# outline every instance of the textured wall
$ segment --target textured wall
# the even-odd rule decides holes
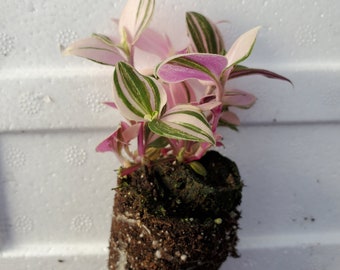
[[[111,69],[74,57],[61,57],[59,50],[60,45],[65,46],[75,39],[88,36],[93,32],[109,34],[116,30],[109,18],[119,16],[124,1],[105,0],[101,1],[86,1],[0,0],[0,35],[0,270],[32,269],[37,270],[68,269],[101,270],[105,269],[113,192],[111,188],[115,186],[115,169],[118,165],[113,155],[95,153],[94,147],[113,130],[119,119],[115,112],[99,103],[111,99]],[[249,65],[273,70],[289,77],[294,82],[295,88],[286,83],[255,77],[233,83],[257,95],[258,101],[252,110],[241,112],[242,125],[239,133],[222,130],[227,148],[219,150],[237,161],[246,185],[243,203],[239,250],[242,255],[241,259],[230,259],[222,268],[231,270],[264,269],[338,270],[340,246],[340,175],[339,171],[340,91],[338,82],[340,67],[340,5],[334,0],[288,0],[284,1],[264,0],[189,0],[157,1],[153,26],[168,32],[179,47],[184,41],[184,12],[188,10],[200,11],[215,21],[227,19],[230,23],[221,25],[227,44],[231,44],[239,34],[257,25],[263,25],[252,57],[247,61]]]

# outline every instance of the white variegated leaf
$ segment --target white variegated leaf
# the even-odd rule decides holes
[[[125,62],[119,62],[116,66],[113,77],[115,90],[114,95],[115,103],[121,114],[128,120],[143,121],[150,121],[154,118],[158,117],[162,109],[166,103],[166,93],[161,84],[152,78],[141,74],[132,66]]]
[[[128,1],[123,10],[119,22],[119,30],[122,37],[127,37],[127,41],[130,45],[136,42],[143,31],[146,28],[150,21],[152,16],[155,4],[155,0],[128,0]]]
[[[125,61],[126,57],[122,51],[118,48],[110,38],[106,36],[98,34],[93,34],[92,37],[76,41],[68,46],[67,48],[63,49],[62,53],[65,55],[73,55],[89,59],[96,62],[101,64],[110,65],[114,66],[118,61]]]
[[[228,51],[226,55],[226,57],[228,61],[228,67],[233,66],[244,60],[250,55],[256,40],[256,37],[260,27],[256,27],[243,34],[236,40]]]
[[[168,111],[159,119],[155,119],[148,124],[151,131],[161,136],[168,137],[166,138],[185,140],[201,142],[208,142],[215,145],[215,140],[210,126],[207,120],[202,112],[196,107],[192,105],[186,104],[182,104],[174,107]]]

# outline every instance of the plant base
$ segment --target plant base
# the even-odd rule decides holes
[[[239,212],[236,208],[241,202],[242,183],[235,163],[213,151],[209,151],[200,161],[208,173],[205,177],[198,174],[187,164],[167,163],[162,163],[149,168],[145,167],[141,168],[128,177],[118,179],[118,187],[116,191],[114,203],[114,213],[112,224],[110,242],[109,270],[139,270],[144,269],[153,270],[160,269],[164,270],[189,269],[218,269],[228,256],[237,257],[236,244],[238,240],[237,235]]]

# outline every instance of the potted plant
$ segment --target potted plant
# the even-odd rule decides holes
[[[124,118],[113,134],[98,145],[97,152],[113,151],[121,163],[117,175],[118,181],[115,195],[110,242],[109,269],[218,269],[228,256],[237,256],[236,246],[239,212],[237,208],[241,201],[243,184],[236,164],[210,148],[223,145],[218,126],[223,125],[235,130],[240,123],[236,114],[232,111],[233,107],[248,109],[255,103],[255,96],[245,91],[229,88],[227,82],[232,79],[253,74],[289,81],[284,77],[270,71],[246,67],[239,64],[251,54],[259,27],[254,28],[239,37],[229,49],[225,49],[224,42],[217,26],[203,15],[195,12],[186,12],[188,44],[183,50],[175,51],[168,37],[148,27],[155,7],[155,0],[128,0],[120,18],[117,22],[121,40],[100,34],[94,34],[89,38],[75,42],[62,51],[66,55],[76,55],[104,64],[114,66],[113,77],[113,102],[105,103],[118,110]],[[156,55],[159,60],[155,65],[141,69],[136,67],[135,60],[138,51]]]

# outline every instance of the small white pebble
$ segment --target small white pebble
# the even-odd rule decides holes
[[[180,258],[182,261],[186,261],[187,259],[187,255],[183,254],[183,256],[182,254]]]
[[[155,253],[155,257],[159,259],[161,258],[161,254],[160,250],[157,250]]]

